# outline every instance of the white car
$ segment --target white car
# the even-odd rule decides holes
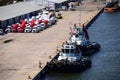
[[[39,24],[37,25],[36,25],[39,29],[39,31],[45,30],[40,26],[42,25]]]
[[[11,31],[12,26],[7,26],[7,29],[6,27],[5,32],[10,33],[8,32],[12,32]]]
[[[52,22],[49,18],[48,20],[48,26],[51,26],[52,24]]]
[[[36,17],[37,20],[41,17],[42,13],[38,13],[38,15]]]
[[[44,23],[42,22],[40,25],[40,26],[43,31],[46,27]]]
[[[36,25],[32,28],[32,33],[36,33],[40,32],[41,28]]]
[[[0,35],[4,35],[4,33],[3,29],[0,29]]]
[[[52,24],[55,24],[57,22],[57,18],[55,17],[51,17],[50,20]]]
[[[25,31],[23,32],[29,33],[33,30],[32,29],[30,26],[26,26],[25,29]]]
[[[29,19],[28,20],[27,18],[23,20],[26,21],[28,23],[29,23]]]

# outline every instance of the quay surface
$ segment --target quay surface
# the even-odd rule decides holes
[[[33,78],[46,64],[46,62],[52,60],[48,57],[53,57],[57,54],[55,54],[56,48],[61,46],[62,42],[63,42],[66,40],[67,40],[69,33],[70,22],[73,24],[78,22],[80,20],[79,15],[79,10],[75,11],[62,11],[63,19],[59,20],[58,20],[57,24],[39,33],[10,33],[3,36],[0,36],[0,80],[29,80],[28,77],[31,78]],[[77,7],[79,8],[77,9],[81,9],[81,23],[87,22],[99,12],[104,5],[102,1],[98,1],[94,2],[88,0],[84,0],[82,5],[81,8]],[[6,40],[10,40],[8,39],[12,39],[12,41],[8,43],[2,43]],[[41,68],[39,68],[39,63],[42,63]],[[102,5],[99,5],[100,4]]]

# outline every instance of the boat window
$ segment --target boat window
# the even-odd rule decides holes
[[[79,37],[79,35],[77,34],[74,36]]]
[[[80,35],[82,36],[79,36],[79,40],[80,38],[81,40],[84,39],[84,36]]]
[[[113,7],[114,7],[114,3],[107,3],[106,7],[108,8]]]
[[[65,53],[69,53],[69,49],[62,49],[62,52]]]
[[[71,49],[71,53],[74,53],[74,49]]]

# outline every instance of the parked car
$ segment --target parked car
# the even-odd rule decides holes
[[[31,28],[29,24],[27,24],[25,28],[24,32],[29,33],[32,31],[32,26]]]
[[[44,23],[43,22],[40,24],[41,30],[44,30],[46,27]]]
[[[54,24],[57,22],[57,18],[53,16],[54,17],[52,17],[49,19],[53,25]]]
[[[18,30],[17,29],[19,25],[16,23],[17,24],[13,24],[11,30],[11,32],[17,32]]]
[[[41,17],[42,13],[38,13],[38,16],[37,14],[36,19],[39,19]]]
[[[6,33],[12,32],[11,31],[12,26],[7,26],[7,28],[5,30]]]
[[[24,27],[18,27],[18,32],[24,32]]]
[[[3,30],[4,29],[0,29],[0,35],[4,35],[5,34]]]
[[[33,27],[35,24],[35,20],[33,19],[30,23],[30,27]]]
[[[48,20],[42,20],[41,25],[41,26],[45,28],[45,29],[49,27],[48,22]]]
[[[35,26],[32,28],[32,33],[36,33],[40,32],[41,29],[39,28],[41,27]]]
[[[56,17],[58,19],[62,19],[62,14],[59,12]]]
[[[21,23],[19,28],[18,26],[18,32],[24,32],[26,22],[22,22],[22,25]]]

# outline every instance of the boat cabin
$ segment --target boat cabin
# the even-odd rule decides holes
[[[80,52],[78,53],[75,46],[73,45],[63,45],[61,50],[59,54],[58,60],[67,60],[71,62],[73,61],[80,60],[81,55]]]

